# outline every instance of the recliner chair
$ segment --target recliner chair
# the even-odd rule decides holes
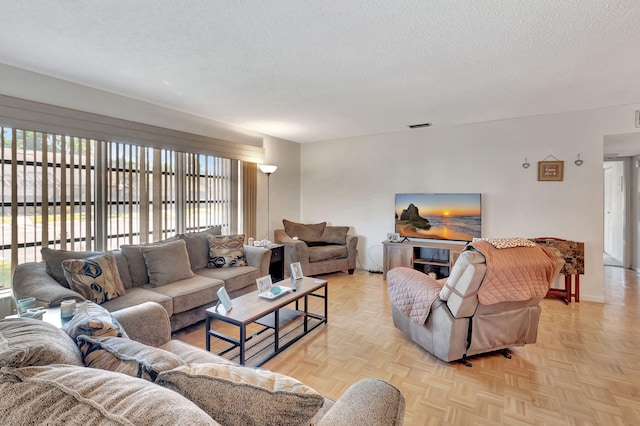
[[[470,367],[467,357],[484,353],[503,350],[503,355],[510,357],[505,348],[533,343],[537,341],[537,330],[541,312],[539,303],[547,292],[540,290],[536,296],[522,300],[507,300],[498,303],[482,304],[478,297],[479,290],[484,283],[488,268],[485,256],[469,244],[456,261],[448,278],[437,281],[418,271],[404,267],[393,268],[387,275],[388,289],[391,297],[392,315],[394,323],[407,337],[433,355],[446,362],[462,360]],[[406,299],[417,300],[428,292],[436,293],[435,301],[427,309],[428,316],[423,324],[416,323],[412,316],[402,311],[399,306],[407,303]],[[548,279],[548,288],[557,276],[565,261],[557,250],[537,246],[537,250],[542,252],[549,258],[543,274]],[[399,290],[394,286],[407,286],[420,294],[391,295]],[[527,286],[526,277],[508,285]],[[527,259],[523,258],[519,268],[524,271],[528,271]]]

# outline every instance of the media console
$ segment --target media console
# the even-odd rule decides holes
[[[448,277],[453,265],[466,245],[458,242],[438,241],[414,241],[394,242],[388,241],[383,241],[383,279],[385,279],[389,270],[395,267],[403,266],[415,269],[425,273],[435,273],[438,279]]]

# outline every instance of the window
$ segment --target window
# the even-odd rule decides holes
[[[119,142],[98,140],[5,127],[0,127],[2,176],[2,233],[0,237],[0,287],[9,287],[12,270],[16,264],[41,260],[40,250],[42,246],[70,250],[105,250],[118,248],[122,244],[141,243],[160,240],[181,232],[193,231],[221,224],[224,232],[234,232],[237,210],[232,202],[236,185],[238,161],[208,155],[188,153]]]

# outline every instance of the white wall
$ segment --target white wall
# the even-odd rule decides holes
[[[586,273],[581,280],[581,299],[603,302],[603,135],[633,130],[634,111],[639,105],[622,107],[515,119],[446,128],[432,128],[301,145],[301,219],[305,222],[327,221],[335,225],[349,225],[359,237],[359,260],[366,269],[382,266],[382,252],[380,244],[393,229],[394,194],[401,192],[479,192],[483,194],[483,236],[552,236],[585,242]],[[537,163],[550,155],[565,161],[564,182],[537,182]],[[574,163],[579,152],[584,164],[578,168]],[[532,166],[526,170],[520,166],[527,157]]]

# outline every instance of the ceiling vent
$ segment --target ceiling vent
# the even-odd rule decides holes
[[[432,126],[432,123],[420,123],[422,124],[418,124],[408,125],[408,127],[412,129],[428,127]]]

